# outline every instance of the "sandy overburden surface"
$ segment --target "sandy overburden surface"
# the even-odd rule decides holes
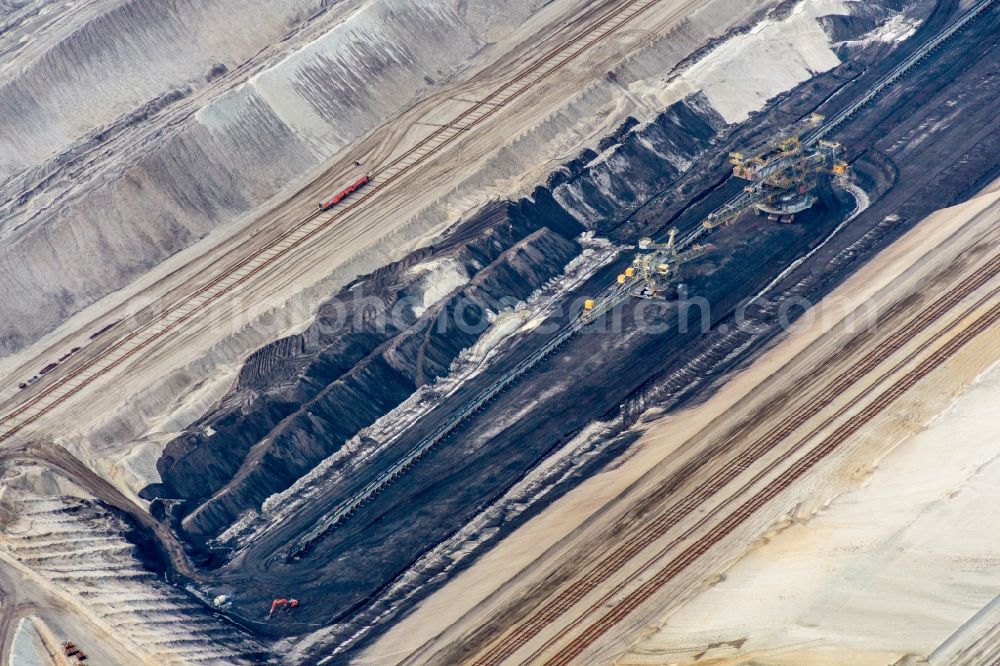
[[[987,333],[860,434],[846,453],[779,503],[777,523],[762,523],[725,556],[709,562],[692,576],[686,602],[679,587],[660,614],[654,611],[619,629],[617,660],[624,664],[694,663],[708,655],[719,663],[829,664],[856,663],[886,664],[914,655],[930,657],[931,663],[970,663],[993,648],[989,631],[1000,591],[991,570],[999,554],[986,526],[1000,507],[996,492],[995,405],[1000,392],[996,331]],[[977,243],[997,244],[1000,192],[996,183],[970,202],[932,215],[818,304],[813,316],[794,325],[786,339],[733,380],[706,404],[649,425],[625,463],[588,481],[530,521],[421,606],[366,653],[366,663],[390,663],[406,653],[419,660],[489,617],[489,609],[546,575],[550,561],[574,550],[574,539],[596,538],[601,533],[606,502],[627,503],[628,489],[652,469],[676,466],[685,441],[742,413],[741,399],[788,379],[787,360],[810,350],[836,349],[844,315],[906,295],[924,276],[954,262],[956,254]],[[637,488],[656,484],[647,478]]]

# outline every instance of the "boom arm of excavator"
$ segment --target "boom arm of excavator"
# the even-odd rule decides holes
[[[712,229],[735,221],[740,215],[768,197],[769,193],[762,189],[749,189],[734,198],[717,210],[707,216],[703,222],[703,226],[707,229]]]
[[[736,166],[745,164],[770,152],[781,149],[787,150],[790,146],[789,141],[798,142],[800,136],[820,125],[825,118],[821,114],[813,113],[775,135],[742,150],[730,153],[730,162]]]

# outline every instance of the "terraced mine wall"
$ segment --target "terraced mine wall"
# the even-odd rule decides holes
[[[207,616],[202,605],[142,566],[139,558],[149,557],[123,536],[129,532],[128,523],[99,503],[71,497],[43,497],[24,494],[16,500],[16,517],[4,535],[5,547],[9,555],[50,580],[74,604],[84,600],[93,610],[93,617],[111,630],[127,635],[140,623],[143,629],[140,651],[150,663],[200,663],[216,666],[246,665],[268,663],[270,656],[264,646],[249,640],[239,629],[217,617]]]
[[[559,273],[581,250],[574,238],[587,229],[604,235],[620,226],[623,219],[663,191],[673,191],[692,164],[712,154],[725,123],[700,94],[670,107],[652,122],[639,128],[631,119],[593,151],[587,151],[552,175],[548,183],[520,202],[490,205],[453,231],[441,245],[416,251],[405,259],[359,279],[323,306],[312,325],[303,333],[274,342],[250,356],[234,387],[219,405],[167,446],[157,466],[163,482],[145,489],[142,495],[154,501],[153,511],[168,507],[177,528],[212,562],[211,541],[258,512],[267,497],[286,490],[363,429],[401,403],[419,387],[446,375],[452,362],[483,333],[439,324],[454,320],[460,304],[473,319],[524,299]],[[361,578],[337,586],[352,595],[379,585],[410,562],[411,552],[404,549],[379,554],[387,559],[376,567],[365,567]],[[518,452],[497,480],[501,486],[530,469],[537,461],[538,450],[531,445]],[[378,468],[373,464],[350,481],[354,485]],[[399,314],[382,321],[374,312]],[[337,607],[334,594],[323,608]],[[474,501],[476,495],[464,494],[462,502]],[[460,521],[467,507],[453,516]],[[441,529],[454,529],[446,519]]]
[[[322,307],[314,323],[304,332],[266,346],[249,359],[232,391],[218,409],[193,424],[187,434],[169,444],[157,466],[164,483],[143,492],[149,498],[183,499],[184,531],[198,541],[215,537],[249,509],[258,509],[265,498],[287,488],[358,432],[400,403],[418,387],[444,375],[459,353],[476,341],[488,324],[486,317],[529,296],[539,286],[559,273],[580,250],[574,239],[584,228],[556,206],[546,191],[538,191],[534,202],[493,204],[465,224],[443,246],[423,249],[358,281]]]
[[[588,227],[603,235],[609,234],[626,242],[635,240],[621,233],[622,224],[652,200],[667,190],[716,144],[716,137],[727,124],[700,92],[667,109],[651,123],[634,132],[633,122],[627,122],[614,134],[601,141],[596,151],[587,151],[549,179],[549,186],[561,207]]]

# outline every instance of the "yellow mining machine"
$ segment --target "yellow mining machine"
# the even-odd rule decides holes
[[[736,177],[749,182],[741,194],[708,216],[702,224],[709,229],[732,222],[751,208],[775,221],[791,222],[796,214],[811,207],[817,201],[813,192],[821,174],[846,175],[848,167],[841,144],[828,141],[802,138],[821,125],[825,117],[814,113],[771,137],[742,151],[730,153],[729,157]],[[599,301],[592,299],[585,301],[583,315],[590,317],[621,297],[630,294],[648,298],[662,296],[676,279],[680,265],[704,253],[707,249],[700,245],[681,250],[676,243],[677,229],[671,229],[666,243],[658,243],[649,238],[640,239],[634,261],[617,279],[617,290]]]
[[[655,297],[663,295],[666,290],[677,279],[680,265],[705,253],[707,248],[698,244],[684,250],[679,249],[676,242],[677,229],[671,228],[666,243],[657,243],[651,238],[644,238],[639,241],[638,248],[640,252],[633,261],[633,265],[627,269],[624,276],[619,276],[619,282],[623,282],[622,278],[637,277],[641,282],[634,294],[643,297]]]
[[[707,252],[706,246],[697,245],[681,250],[676,242],[677,229],[670,229],[666,243],[659,243],[650,238],[642,238],[636,247],[638,251],[632,263],[617,278],[617,295],[629,294],[644,298],[656,298],[665,296],[668,289],[678,279],[680,265]],[[584,304],[584,314],[592,313],[599,303],[593,299],[587,299]],[[604,300],[614,300],[613,294]]]
[[[743,151],[729,153],[734,176],[750,182],[740,195],[706,218],[703,225],[709,229],[735,221],[745,211],[752,208],[776,221],[791,222],[796,214],[810,208],[817,200],[813,193],[820,174],[844,175],[849,167],[842,159],[844,151],[840,143],[825,141],[803,141],[802,136],[822,123],[824,117],[815,113],[770,138]]]

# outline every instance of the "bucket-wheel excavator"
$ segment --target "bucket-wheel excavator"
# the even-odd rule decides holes
[[[770,138],[745,150],[729,153],[734,176],[750,182],[741,194],[708,216],[702,224],[709,229],[733,222],[747,210],[753,209],[775,221],[792,222],[795,215],[811,207],[817,201],[813,192],[821,174],[845,175],[849,166],[842,158],[845,153],[841,144],[823,140],[803,140],[803,135],[821,124],[824,118],[819,113],[811,115]]]
[[[848,169],[842,144],[819,139],[824,116],[814,113],[767,139],[745,149],[728,154],[734,176],[749,183],[739,195],[706,217],[702,227],[710,229],[733,222],[747,211],[753,209],[774,221],[791,223],[795,215],[811,207],[816,201],[815,189],[822,174],[844,177]],[[671,283],[676,282],[681,264],[705,253],[708,248],[700,245],[683,247],[699,236],[699,232],[691,233],[684,243],[677,243],[677,229],[670,229],[666,243],[659,243],[644,237],[634,249],[638,251],[631,265],[617,277],[617,285],[612,287],[610,296],[585,301],[583,315],[593,316],[606,308],[609,303],[627,295],[652,298],[665,296]]]

